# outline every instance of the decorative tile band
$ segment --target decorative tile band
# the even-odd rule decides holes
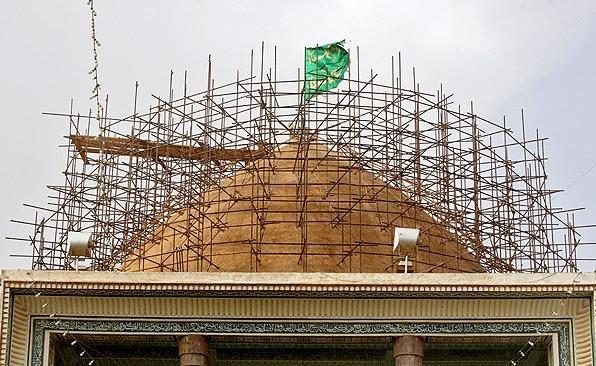
[[[93,333],[133,333],[188,334],[193,333],[227,335],[258,335],[281,336],[285,335],[314,336],[342,335],[351,336],[373,336],[405,334],[466,335],[476,334],[491,335],[558,334],[559,364],[563,366],[571,366],[570,325],[568,321],[544,322],[427,322],[365,322],[332,322],[246,321],[240,322],[236,321],[186,320],[175,319],[154,321],[144,320],[118,320],[110,319],[32,318],[33,329],[31,343],[30,366],[43,366],[44,347],[48,346],[44,342],[46,332],[58,332],[71,331]]]

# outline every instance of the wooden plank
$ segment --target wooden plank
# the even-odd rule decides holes
[[[253,161],[264,157],[266,153],[264,146],[259,146],[258,150],[253,150],[246,148],[239,149],[221,148],[213,148],[201,143],[196,146],[181,145],[156,142],[134,138],[104,137],[80,135],[70,135],[69,137],[84,161],[88,163],[88,154],[96,154],[102,152],[106,154],[115,155],[144,157],[152,159],[161,158],[170,158],[191,160],[214,161]]]

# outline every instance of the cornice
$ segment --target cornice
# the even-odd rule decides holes
[[[71,295],[185,296],[249,296],[348,297],[532,297],[590,296],[596,289],[596,273],[547,273],[531,274],[513,273],[465,274],[461,273],[441,274],[415,273],[411,274],[323,273],[230,273],[208,272],[188,273],[94,272],[9,270],[2,272],[2,285],[13,293],[30,293],[44,289],[43,294]]]

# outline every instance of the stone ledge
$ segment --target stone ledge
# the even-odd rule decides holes
[[[152,272],[99,272],[3,270],[1,276],[4,288],[15,289],[39,288],[60,290],[69,289],[105,290],[120,291],[201,291],[320,292],[455,292],[465,291],[499,293],[516,292],[531,292],[540,293],[573,291],[586,293],[596,291],[596,273],[496,273],[450,274],[414,273],[410,274],[358,273],[258,273],[204,272],[191,273],[173,272],[160,273]]]

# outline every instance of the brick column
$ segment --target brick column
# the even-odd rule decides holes
[[[188,335],[180,338],[178,343],[180,360],[180,366],[208,366],[208,355],[209,349],[206,337],[199,335]]]
[[[423,366],[423,338],[415,336],[406,335],[404,336],[396,337],[394,340],[394,366]]]

